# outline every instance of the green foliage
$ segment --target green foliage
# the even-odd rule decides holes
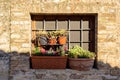
[[[51,32],[47,32],[49,33],[47,34],[49,38],[57,38],[57,32],[55,31],[49,31]]]
[[[38,31],[36,35],[38,37],[43,36],[47,37],[47,33],[48,34],[45,30],[40,30],[42,31]]]
[[[67,36],[68,35],[68,31],[63,29],[61,30],[56,31],[58,37],[61,36]]]
[[[63,29],[62,30],[52,31],[48,31],[48,32],[44,30],[41,30],[36,33],[36,35],[37,37],[44,36],[48,38],[58,38],[60,36],[67,36],[68,35],[68,31]]]
[[[34,54],[33,55],[39,56],[41,53],[39,49],[39,47],[35,47],[35,50],[33,52]]]
[[[77,46],[75,46],[72,48],[70,48],[69,53],[68,52],[69,57],[74,58],[94,58],[95,57],[95,53],[85,50],[79,46],[75,45]]]
[[[36,56],[61,56],[61,53],[59,52],[54,51],[51,47],[48,51],[42,52],[43,51],[38,48],[40,47],[35,47],[35,50],[33,50],[33,54],[31,55]]]
[[[65,51],[63,46],[60,46],[60,52],[61,56],[65,56]]]

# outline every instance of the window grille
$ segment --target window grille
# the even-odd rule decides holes
[[[36,36],[36,32],[40,30],[52,31],[64,29],[69,31],[68,40],[66,45],[69,47],[67,48],[69,48],[75,45],[78,45],[82,47],[87,50],[89,50],[95,52],[95,16],[93,15],[33,15],[31,16],[32,20],[32,38],[35,38]]]

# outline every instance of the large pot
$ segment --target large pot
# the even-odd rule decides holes
[[[67,56],[32,56],[31,59],[32,68],[35,69],[65,69],[66,67],[67,60]]]
[[[83,71],[88,71],[88,70],[92,69],[94,63],[94,59],[84,58],[69,58],[68,63],[69,61],[69,67],[72,69]]]

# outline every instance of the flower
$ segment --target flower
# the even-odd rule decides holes
[[[44,46],[44,48],[42,47],[36,47],[34,53],[35,56],[63,56],[67,55],[68,50],[66,46],[60,46],[56,48],[55,49],[51,47],[50,48],[46,50]]]

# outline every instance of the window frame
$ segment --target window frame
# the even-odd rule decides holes
[[[96,36],[97,30],[96,25],[97,27],[97,20],[96,22],[97,18],[97,14],[87,14],[89,15],[83,14],[31,14],[32,26],[33,27],[34,26],[35,28],[35,21],[43,20],[43,30],[45,30],[45,22],[46,18],[49,20],[56,19],[55,22],[55,30],[58,30],[58,23],[56,22],[58,22],[57,18],[62,19],[62,18],[67,19],[68,19],[68,29],[67,27],[68,31],[80,31],[82,36],[82,32],[84,31],[88,31],[93,30],[93,33],[91,33],[95,35],[89,35],[90,39],[94,37],[94,41],[91,45],[95,45],[93,46],[88,47],[91,48],[89,50],[93,52],[97,52],[97,40]],[[84,19],[88,18],[87,17],[91,19],[94,23],[94,24],[90,22],[90,26],[94,25],[92,26],[95,26],[91,29],[82,29],[82,28],[79,30],[70,30],[70,19],[77,20],[79,15],[80,18],[81,16],[81,20]],[[82,44],[85,43],[89,43],[90,44],[90,42],[85,42],[81,40],[79,41],[81,42],[77,42],[78,43],[80,43],[81,48],[82,46]],[[76,43],[76,42],[71,42],[70,42],[70,38],[69,36],[68,39],[68,46],[70,49],[70,43],[75,43]],[[81,23],[83,21],[80,21],[80,26],[82,26]],[[53,30],[49,30],[47,31],[51,31]],[[69,35],[70,36],[70,32]]]

